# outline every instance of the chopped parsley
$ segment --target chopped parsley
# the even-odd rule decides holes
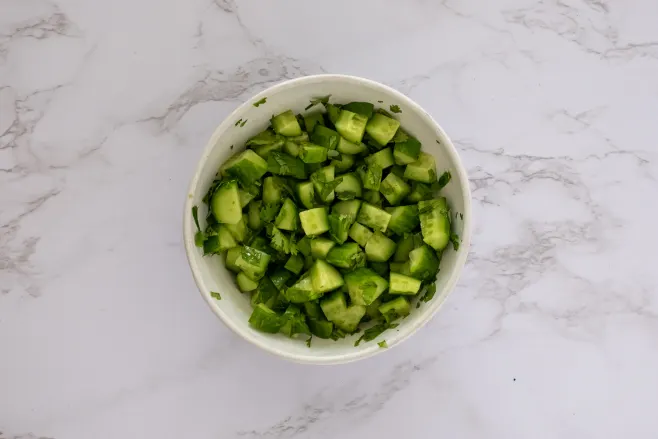
[[[377,102],[379,103],[383,103],[383,100],[378,100]]]
[[[455,233],[451,233],[450,238],[450,240],[452,244],[455,251],[457,251],[459,248],[461,239],[460,239],[459,235]]]
[[[441,189],[447,185],[451,180],[451,174],[449,171],[445,171],[441,176],[438,181],[439,190],[440,189]]]
[[[244,127],[247,122],[247,119],[246,119],[240,123],[240,127]]]
[[[436,292],[436,284],[437,283],[433,282],[427,285],[425,294],[422,296],[420,300],[424,302],[429,302],[434,296]]]
[[[381,348],[388,348],[387,342],[384,340],[380,342],[378,342],[378,346]]]
[[[203,247],[203,246],[205,239],[205,234],[201,231],[198,219],[198,208],[196,205],[192,207],[192,214],[197,230],[195,234],[195,245],[198,247]]]
[[[327,104],[331,95],[326,95],[328,96],[318,97],[314,98],[310,100],[310,104],[304,109],[307,110],[318,104]]]
[[[254,103],[253,104],[254,107],[259,107],[261,105],[266,103],[267,99],[266,97],[265,97]]]
[[[438,140],[435,140],[437,144],[441,145],[440,144],[442,143]]]
[[[367,342],[372,341],[388,329],[392,329],[398,326],[398,324],[385,322],[381,322],[365,330],[359,339],[355,342],[354,346],[356,347],[363,341]]]
[[[221,300],[222,299],[220,293],[211,291],[210,294],[211,297],[217,300]]]
[[[311,347],[312,337],[311,335],[306,341],[306,344],[309,349]]]
[[[242,122],[242,118],[239,119],[239,120],[235,122],[234,126],[237,126],[241,124]]]
[[[390,105],[390,111],[394,113],[401,113],[402,111],[398,105]]]
[[[234,145],[231,145],[230,148],[232,151],[234,147]]]
[[[463,213],[459,213],[460,219],[463,220]]]

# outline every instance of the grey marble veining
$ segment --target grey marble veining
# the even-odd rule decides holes
[[[297,1],[267,3],[227,0],[120,0],[112,2],[63,0],[3,0],[0,5],[0,439],[231,438],[438,437],[481,438],[655,438],[658,425],[654,412],[658,401],[658,249],[658,142],[658,3],[650,0],[503,0],[381,1],[312,3]],[[438,120],[455,142],[468,169],[473,192],[475,224],[471,254],[459,284],[435,319],[414,337],[382,356],[349,365],[327,368],[306,367],[278,360],[243,342],[218,322],[198,296],[186,263],[180,235],[181,209],[189,179],[208,137],[225,116],[252,95],[282,80],[322,72],[356,74],[390,84],[415,100]]]

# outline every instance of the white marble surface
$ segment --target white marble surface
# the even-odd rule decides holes
[[[658,31],[658,3],[654,0],[502,0],[271,2],[216,0],[0,0],[0,438],[78,439],[181,438],[589,438],[658,438]],[[236,337],[212,315],[194,288],[181,243],[182,207],[189,178],[211,131],[232,109],[258,91],[281,80],[318,72],[351,73],[388,83],[424,105],[456,141],[472,178],[475,224],[471,256],[459,285],[439,315],[412,339],[381,356],[354,364],[327,368],[293,365],[261,352]]]

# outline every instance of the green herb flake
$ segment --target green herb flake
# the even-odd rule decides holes
[[[460,239],[459,235],[455,233],[451,233],[450,238],[450,240],[452,244],[455,251],[457,251],[459,248],[461,239]]]
[[[359,339],[355,342],[354,346],[356,347],[363,341],[367,342],[372,341],[388,329],[392,329],[398,326],[398,324],[390,324],[385,322],[381,322],[365,330]]]
[[[230,148],[232,151],[234,147],[234,145],[231,145]]]
[[[211,297],[217,300],[221,300],[222,299],[220,293],[211,291],[210,294]]]
[[[459,213],[460,219],[463,220],[463,213]]]
[[[377,102],[379,103],[383,103],[383,100],[378,100]]]
[[[265,97],[254,103],[253,104],[254,107],[259,107],[261,105],[266,103],[267,99],[266,97]]]
[[[192,214],[197,230],[195,234],[195,245],[198,247],[203,247],[204,242],[206,237],[205,238],[205,234],[201,231],[198,219],[198,207],[193,205],[192,210]]]
[[[427,285],[425,294],[422,296],[420,300],[424,302],[429,302],[434,296],[436,292],[436,284],[437,283],[433,282],[428,285]]]
[[[441,145],[440,144],[442,143],[438,140],[435,140],[437,144]]]
[[[240,119],[239,120],[235,122],[234,126],[237,126],[241,124],[242,120],[242,118]]]
[[[378,346],[381,348],[388,348],[387,342],[384,340],[380,342],[378,342]]]
[[[390,111],[394,113],[400,113],[402,112],[399,106],[397,105],[390,105]]]
[[[320,104],[327,104],[331,95],[326,95],[328,96],[318,97],[314,98],[310,100],[310,104],[304,110],[308,110],[314,106]]]
[[[247,119],[245,119],[241,124],[240,122],[240,127],[244,127],[247,122]]]
[[[452,177],[451,178],[451,174],[449,171],[445,171],[441,176],[438,181],[439,190],[440,189],[441,189],[447,185],[450,181]]]
[[[310,337],[306,340],[306,344],[309,349],[311,347],[312,337],[312,336]]]

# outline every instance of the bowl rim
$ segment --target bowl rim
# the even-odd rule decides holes
[[[209,139],[196,166],[194,173],[187,190],[183,216],[183,236],[186,255],[197,288],[212,311],[228,327],[235,333],[244,339],[267,352],[297,363],[327,365],[347,363],[367,358],[388,350],[379,348],[377,344],[347,354],[343,353],[321,357],[313,355],[313,350],[309,349],[309,355],[302,355],[275,348],[265,340],[257,338],[247,331],[240,329],[224,311],[213,303],[202,276],[199,266],[192,256],[192,252],[196,251],[191,212],[194,199],[189,196],[198,184],[201,171],[222,132],[231,126],[237,114],[252,103],[270,95],[275,91],[280,91],[308,82],[313,82],[319,79],[328,79],[351,82],[381,89],[393,95],[407,106],[415,109],[428,124],[432,125],[441,134],[443,146],[455,165],[460,181],[465,182],[461,187],[463,202],[463,226],[460,246],[454,268],[444,287],[445,296],[443,300],[432,301],[428,304],[430,309],[425,318],[414,320],[410,326],[396,337],[395,347],[409,338],[433,318],[452,292],[461,274],[470,249],[472,212],[471,207],[471,193],[467,172],[451,139],[429,113],[413,100],[394,88],[373,80],[352,75],[336,74],[319,74],[305,76],[284,81],[267,88],[247,100],[234,109],[215,129]]]

